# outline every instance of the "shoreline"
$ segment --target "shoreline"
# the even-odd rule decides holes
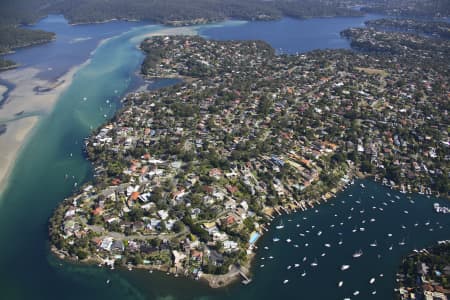
[[[0,123],[7,124],[7,130],[0,137],[0,175],[0,195],[1,197],[8,186],[10,176],[15,164],[16,160],[31,134],[33,129],[37,126],[42,117],[50,114],[61,95],[71,84],[74,76],[79,70],[91,62],[91,58],[97,50],[115,36],[113,36],[99,41],[95,49],[91,51],[87,60],[80,65],[76,65],[71,68],[63,75],[54,81],[49,81],[37,78],[38,73],[42,72],[39,69],[32,67],[8,70],[0,73],[0,79],[9,82],[16,87],[9,92],[8,98],[2,100],[3,104],[0,110]],[[155,31],[140,35],[132,38],[144,39],[160,35],[198,35],[198,29],[194,26],[184,26],[182,27],[176,27],[162,28]],[[13,116],[19,112],[26,112],[26,116],[16,119]],[[37,87],[46,89],[44,93],[35,91]]]
[[[41,71],[33,67],[9,71],[0,74],[1,79],[5,80],[13,84],[16,87],[10,91],[9,96],[5,99],[0,112],[0,123],[7,124],[7,131],[0,136],[0,170],[0,197],[8,186],[9,178],[14,167],[17,158],[21,153],[23,148],[42,118],[42,117],[50,114],[61,95],[71,84],[75,74],[83,67],[90,63],[90,58],[83,63],[70,68],[67,72],[55,81],[49,81],[37,78],[37,74]],[[20,118],[15,118],[19,112],[25,112],[28,114]],[[46,92],[35,90],[40,88],[44,88]]]

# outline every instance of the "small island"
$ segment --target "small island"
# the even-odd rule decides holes
[[[258,238],[267,230],[274,215],[307,209],[331,198],[351,181],[354,176],[369,176],[405,193],[412,192],[449,197],[448,124],[447,113],[449,99],[448,60],[449,42],[430,40],[426,44],[406,34],[386,33],[368,30],[360,34],[356,28],[345,35],[353,41],[366,39],[374,50],[386,47],[384,35],[389,36],[389,44],[402,44],[410,47],[390,47],[386,51],[354,52],[341,50],[319,51],[296,55],[277,55],[269,45],[260,41],[212,41],[196,37],[174,36],[154,37],[143,42],[141,48],[147,55],[141,71],[147,78],[183,78],[185,82],[164,89],[129,94],[124,100],[124,106],[111,121],[100,128],[86,141],[86,153],[94,166],[94,182],[85,185],[73,196],[63,201],[50,220],[49,229],[52,251],[61,258],[89,263],[155,269],[196,278],[205,278],[212,287],[224,286],[243,275],[249,283],[250,266]]]

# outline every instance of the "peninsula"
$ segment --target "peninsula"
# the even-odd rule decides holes
[[[330,198],[357,173],[370,176],[404,192],[417,192],[448,197],[448,144],[449,60],[450,41],[419,38],[413,35],[354,29],[344,34],[369,52],[331,51],[316,51],[300,55],[276,55],[270,46],[261,41],[212,41],[197,37],[173,36],[153,37],[144,41],[140,47],[147,55],[141,70],[148,78],[184,78],[184,83],[160,90],[130,94],[124,100],[124,107],[111,121],[100,128],[86,141],[86,152],[94,167],[94,182],[83,186],[77,194],[63,201],[50,220],[49,231],[53,252],[62,258],[104,264],[157,269],[188,276],[206,278],[213,287],[225,286],[240,274],[247,274],[257,239],[263,234],[275,211],[304,210]]]

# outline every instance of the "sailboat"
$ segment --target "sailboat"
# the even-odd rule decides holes
[[[363,252],[360,248],[360,250],[356,252],[353,254],[353,258],[358,258],[363,255]]]
[[[281,220],[280,224],[276,226],[276,229],[283,229],[284,227],[283,221]]]

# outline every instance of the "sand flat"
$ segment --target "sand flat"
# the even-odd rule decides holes
[[[2,193],[6,187],[7,179],[13,167],[19,153],[27,138],[32,130],[43,116],[47,115],[51,112],[61,93],[70,85],[74,75],[82,65],[73,68],[55,82],[50,82],[37,78],[38,69],[30,68],[19,69],[7,71],[0,74],[1,78],[10,82],[17,86],[10,93],[8,98],[0,110],[0,123],[6,123],[7,127],[7,131],[0,136],[0,193]],[[47,92],[36,92],[35,87],[50,88]],[[18,117],[14,115],[20,112],[25,112],[24,117]]]
[[[0,123],[7,123],[7,132],[0,136],[0,195],[7,186],[7,180],[21,149],[33,128],[37,125],[42,117],[50,114],[59,97],[70,85],[76,72],[84,66],[90,63],[90,58],[86,62],[69,70],[66,74],[62,76],[55,82],[51,82],[37,78],[37,76],[40,70],[33,68],[21,68],[7,71],[0,73],[0,78],[12,83],[16,86],[10,93],[8,98],[3,106],[0,110]],[[196,26],[188,26],[184,27],[166,28],[136,37],[139,41],[143,39],[155,36],[170,35],[197,35],[198,33]],[[110,38],[102,40],[98,45],[97,48],[107,42]],[[18,117],[14,114],[24,112],[23,117]],[[36,92],[37,86],[41,90],[50,89],[43,92]]]

